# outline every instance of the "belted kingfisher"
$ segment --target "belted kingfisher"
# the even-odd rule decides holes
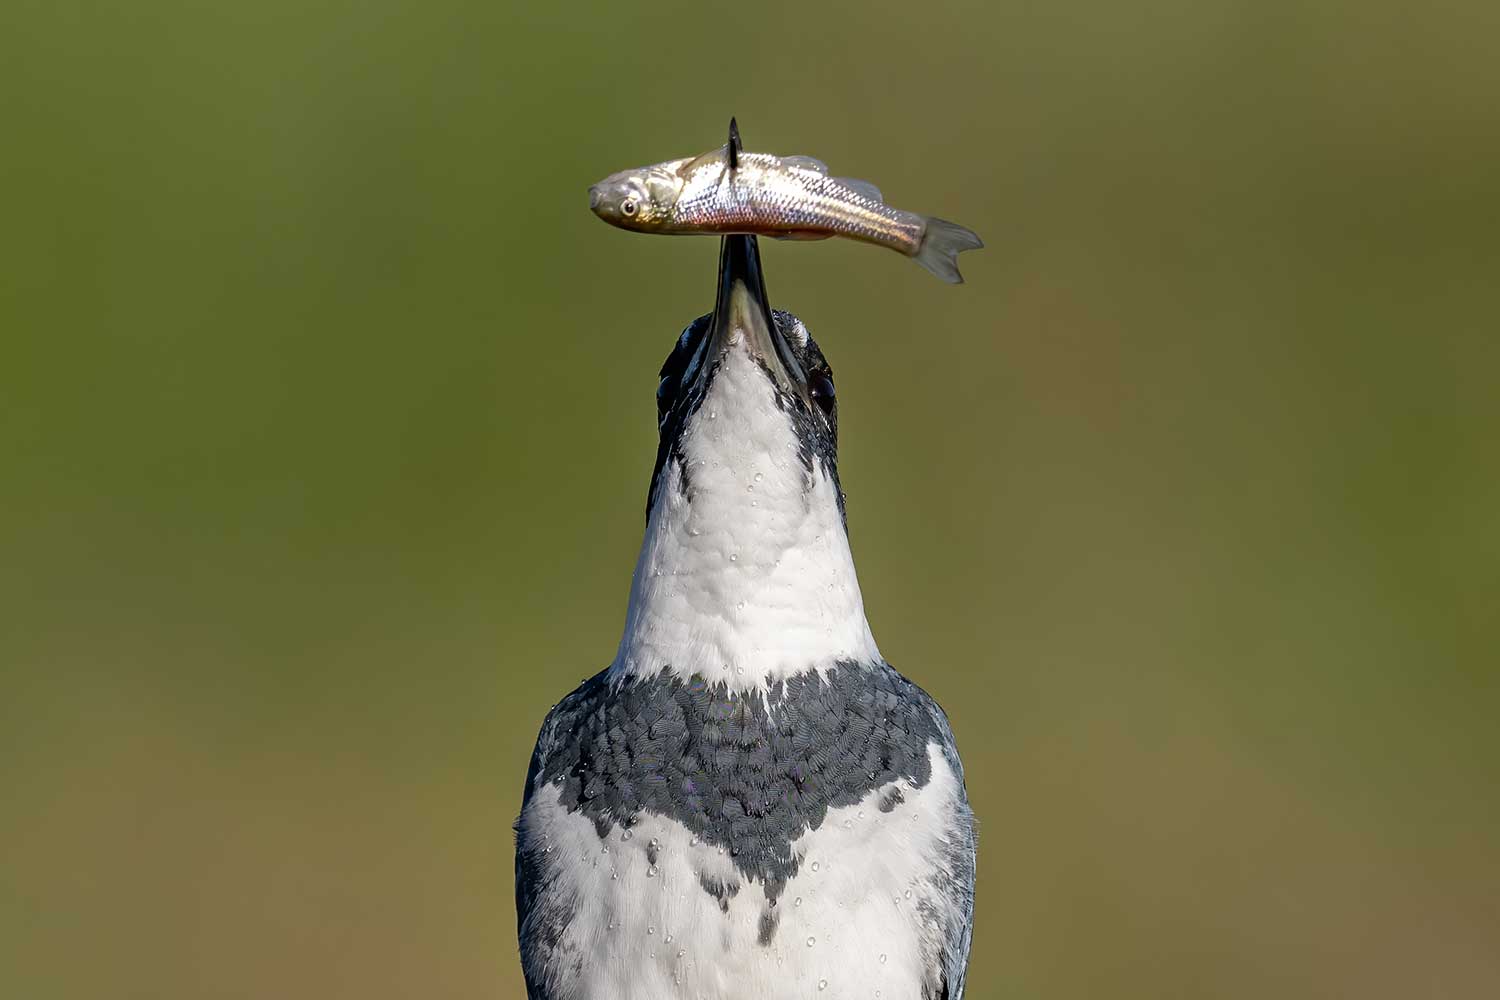
[[[657,396],[660,439],[622,639],[612,663],[552,708],[544,721],[529,768],[517,831],[516,885],[521,959],[530,1000],[769,1000],[855,998],[957,1000],[962,996],[971,937],[975,871],[974,822],[952,733],[941,707],[883,660],[867,622],[848,542],[836,460],[837,406],[831,369],[802,321],[768,305],[755,236],[726,236],[721,245],[716,308],[684,329],[662,369]]]

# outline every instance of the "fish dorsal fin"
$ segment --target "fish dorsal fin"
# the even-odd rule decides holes
[[[827,165],[814,157],[801,155],[783,157],[783,162],[790,167],[808,170],[825,175],[829,174],[829,169]]]
[[[691,174],[699,168],[709,164],[727,164],[729,160],[729,151],[727,146],[721,146],[701,154],[684,162],[678,171],[680,175],[685,177]],[[731,163],[729,169],[734,168]]]
[[[738,167],[738,155],[741,149],[740,137],[736,119],[732,116],[729,125],[728,141],[726,146],[728,165],[731,170]]]
[[[838,183],[854,191],[862,196],[883,204],[883,196],[881,192],[873,183],[855,178],[840,177],[833,179]]]

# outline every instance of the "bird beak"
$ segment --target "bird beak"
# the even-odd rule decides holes
[[[709,357],[717,357],[743,340],[744,345],[784,390],[805,398],[807,380],[800,364],[779,331],[771,315],[756,237],[748,235],[729,235],[722,238],[718,278],[718,291],[709,334]]]

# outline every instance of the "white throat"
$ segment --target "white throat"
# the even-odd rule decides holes
[[[661,471],[632,585],[624,633],[610,673],[613,678],[654,675],[666,667],[685,678],[693,674],[740,689],[764,688],[781,678],[812,669],[826,669],[841,660],[880,661],[880,655],[867,621],[834,483],[815,461],[810,474],[797,454],[798,443],[787,417],[777,408],[770,382],[746,349],[731,344],[705,399],[681,440],[682,464],[670,458]]]

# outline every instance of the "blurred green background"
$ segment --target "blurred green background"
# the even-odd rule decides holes
[[[887,655],[950,710],[983,837],[971,998],[1500,996],[1500,511],[1497,277],[1500,273],[1500,8],[1493,4],[1186,2],[799,4],[510,5],[492,0],[121,4],[6,0],[0,26],[0,994],[14,998],[517,997],[510,826],[536,727],[550,704],[614,654],[653,456],[655,371],[682,325],[712,305],[715,240],[643,238],[604,227],[586,211],[585,186],[611,170],[710,148],[736,113],[750,148],[813,155],[881,185],[894,204],[964,221],[988,240],[952,289],[893,254],[846,243],[765,246],[772,301],[806,319],[838,372],[851,533],[872,623]]]

